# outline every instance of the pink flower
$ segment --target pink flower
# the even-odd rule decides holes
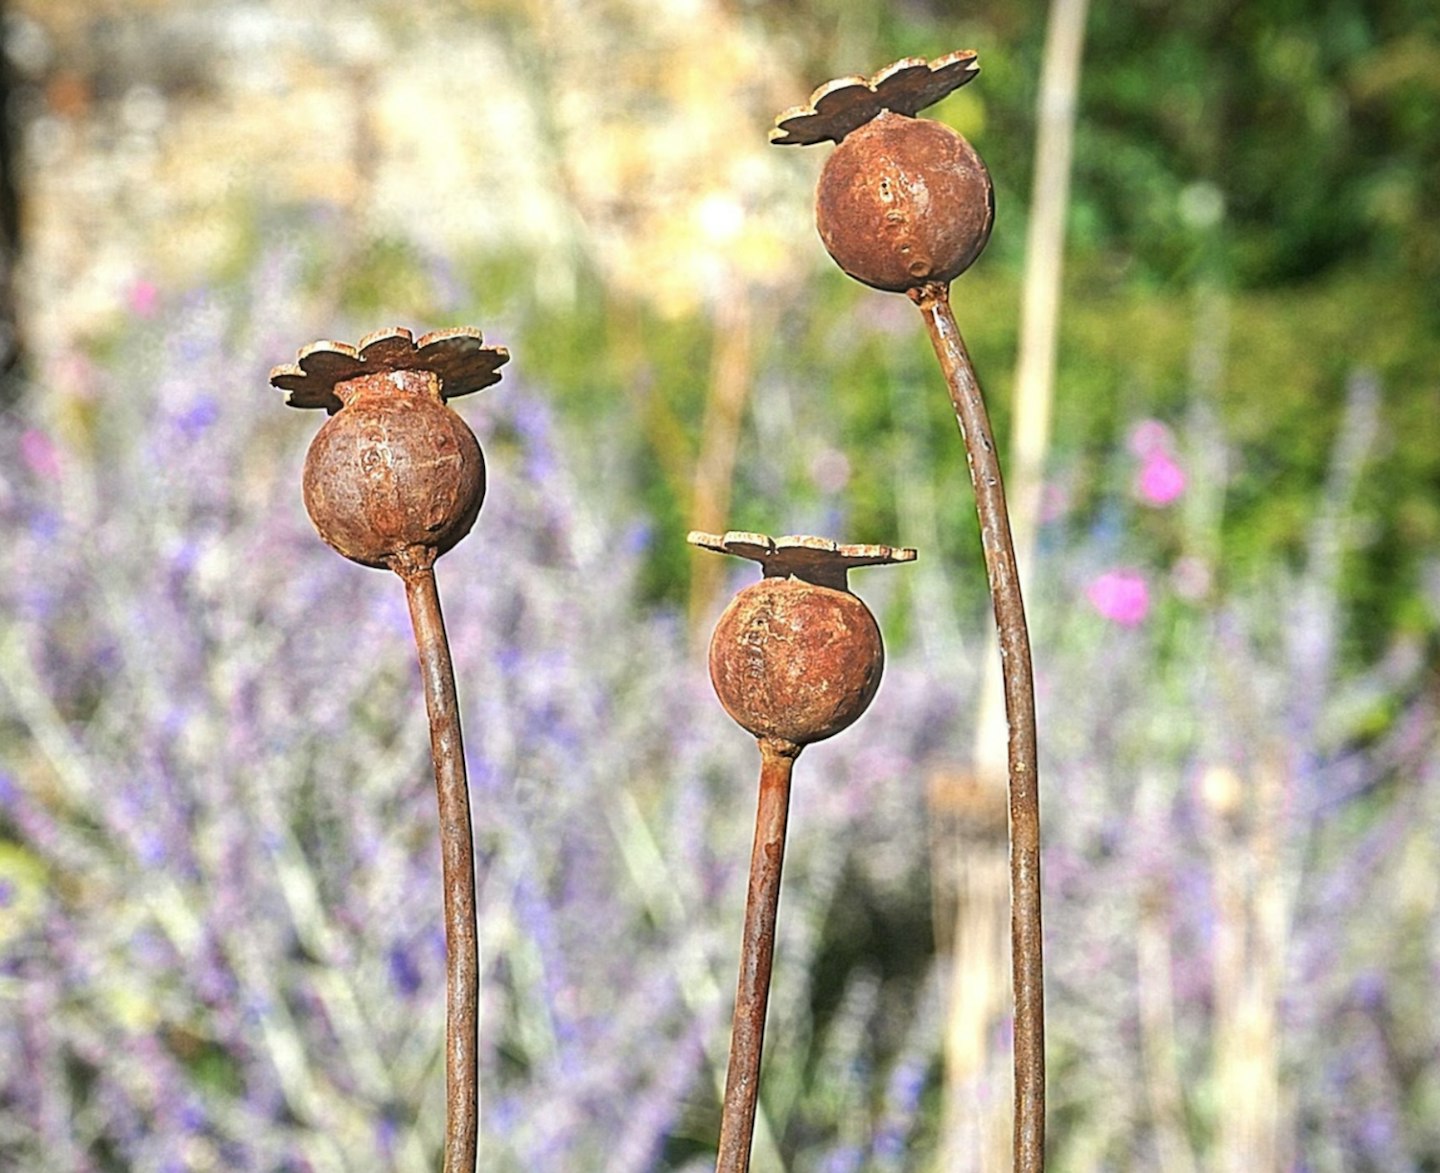
[[[810,462],[810,473],[812,481],[824,492],[833,494],[842,491],[849,482],[851,475],[851,465],[845,454],[837,449],[827,447],[815,455]]]
[[[50,438],[38,429],[31,428],[26,430],[20,437],[20,453],[23,461],[32,474],[43,479],[54,479],[62,475],[58,450]]]
[[[1148,585],[1144,577],[1135,571],[1120,569],[1103,572],[1088,585],[1086,592],[1087,599],[1100,615],[1124,627],[1138,626],[1147,616],[1150,604]]]
[[[1157,507],[1162,507],[1171,504],[1185,492],[1186,478],[1184,471],[1166,450],[1157,448],[1146,455],[1135,484],[1136,492],[1144,503]]]
[[[152,318],[158,309],[159,295],[159,288],[152,282],[142,279],[134,282],[130,287],[127,294],[127,301],[130,311],[138,317],[144,319]]]
[[[1158,420],[1147,419],[1139,422],[1133,426],[1129,434],[1127,446],[1136,457],[1144,459],[1156,452],[1169,451],[1172,446],[1173,437],[1170,429]]]

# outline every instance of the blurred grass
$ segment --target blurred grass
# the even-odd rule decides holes
[[[764,147],[769,116],[825,78],[970,44],[980,50],[983,75],[932,112],[971,135],[995,176],[999,218],[988,252],[955,289],[956,307],[1005,443],[1045,3],[1022,0],[959,15],[931,3],[700,5],[687,21],[636,0],[597,0],[573,29],[552,4],[475,1],[411,14],[377,0],[355,13],[329,55],[314,53],[276,11],[273,35],[218,2],[198,24],[171,20],[171,7],[115,5],[101,19],[79,4],[14,0],[21,49],[39,28],[51,51],[21,51],[16,108],[28,120],[37,266],[62,262],[45,206],[82,224],[99,214],[97,177],[66,187],[59,165],[74,150],[75,171],[114,151],[115,218],[86,225],[115,270],[192,262],[186,281],[240,279],[280,239],[305,249],[317,332],[394,320],[419,325],[473,317],[513,346],[522,371],[583,427],[619,420],[630,448],[620,466],[661,533],[686,527],[720,301],[739,296],[767,308],[753,347],[752,401],[734,476],[734,521],[761,529],[843,522],[857,539],[901,541],[895,460],[958,499],[948,420],[917,326],[897,307],[837,275],[808,223],[809,181],[825,152]],[[1220,573],[1236,583],[1299,553],[1351,373],[1371,371],[1383,387],[1386,454],[1363,488],[1364,538],[1346,564],[1347,648],[1361,660],[1379,655],[1390,633],[1424,626],[1418,583],[1440,540],[1440,135],[1435,10],[1422,0],[1336,0],[1317,15],[1293,2],[1231,11],[1218,4],[1095,10],[1087,31],[1064,286],[1052,474],[1069,492],[1068,530],[1095,524],[1106,500],[1106,457],[1131,422],[1150,415],[1175,425],[1194,407],[1196,350],[1218,344],[1214,406],[1228,452],[1217,558]],[[413,63],[443,44],[490,92],[478,122],[417,136],[408,121],[450,116]],[[197,146],[231,122],[244,125],[242,151],[266,138],[242,119],[250,101],[266,126],[310,109],[347,112],[343,126],[290,126],[289,154],[268,152],[252,177]],[[672,542],[654,542],[645,569],[645,597],[674,604],[689,591],[693,557]],[[413,199],[448,132],[458,155],[433,208]],[[70,314],[68,328],[98,357],[125,319]],[[78,274],[36,272],[37,285],[62,304],[93,305]],[[235,46],[269,34],[269,73],[226,74]],[[938,527],[946,563],[974,560],[973,525]],[[1220,303],[1226,338],[1207,340],[1206,298]],[[38,345],[44,363],[64,341],[46,319]],[[112,111],[130,154],[100,142]],[[443,232],[470,223],[493,226],[485,237]],[[151,177],[139,142],[148,134],[158,161]],[[170,57],[145,55],[146,28]],[[122,236],[150,254],[121,259]],[[169,133],[189,156],[163,155]]]
[[[1216,410],[1236,471],[1225,488],[1219,585],[1243,585],[1278,559],[1294,565],[1303,552],[1311,513],[1340,421],[1346,381],[1358,368],[1373,373],[1383,388],[1386,455],[1363,485],[1359,506],[1368,520],[1360,547],[1347,562],[1343,588],[1351,614],[1348,649],[1360,659],[1375,657],[1395,630],[1415,632],[1428,621],[1418,602],[1419,575],[1440,542],[1440,400],[1428,382],[1440,367],[1440,332],[1416,328],[1434,314],[1432,285],[1418,278],[1404,284],[1365,269],[1354,265],[1322,282],[1287,289],[1220,292],[1228,334]],[[918,475],[949,485],[960,525],[942,527],[940,557],[953,565],[978,559],[978,539],[964,519],[963,474],[954,461],[953,422],[917,320],[904,302],[858,288],[837,273],[822,272],[759,344],[760,395],[771,382],[806,400],[792,452],[758,451],[755,428],[747,428],[734,508],[737,526],[765,529],[840,503],[854,540],[895,540],[902,527],[890,468],[898,455],[920,462]],[[525,258],[485,256],[467,266],[477,297],[474,315],[516,323],[509,338],[531,380],[547,388],[563,412],[584,428],[619,414],[633,421],[635,488],[660,531],[677,532],[686,522],[684,493],[657,454],[670,445],[695,445],[704,406],[703,379],[715,337],[706,317],[664,315],[642,301],[615,296],[590,275],[570,305],[527,304]],[[1066,279],[1052,467],[1071,489],[1064,526],[1073,532],[1092,524],[1117,486],[1105,481],[1106,458],[1131,422],[1147,416],[1180,422],[1194,393],[1191,365],[1204,287],[1156,288],[1118,278],[1102,259],[1081,256]],[[1019,293],[1017,272],[985,259],[956,285],[955,308],[986,386],[1002,448],[1007,439]],[[646,566],[646,597],[675,603],[684,596],[689,555],[672,543],[656,543]],[[846,455],[852,473],[840,500],[826,494],[803,470],[803,456],[814,443],[832,444]],[[347,312],[361,318],[374,304],[363,268],[345,298]],[[903,420],[895,418],[896,395],[915,398]]]

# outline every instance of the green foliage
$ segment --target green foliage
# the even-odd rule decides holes
[[[1178,426],[1199,401],[1216,411],[1227,454],[1218,564],[1225,579],[1242,583],[1275,558],[1300,559],[1352,374],[1373,371],[1383,391],[1383,450],[1356,503],[1367,520],[1344,576],[1356,655],[1374,657],[1394,629],[1432,622],[1415,597],[1418,572],[1440,539],[1440,139],[1440,16],[1422,0],[1333,0],[1317,8],[1299,4],[1090,7],[1069,224],[1051,469],[1070,497],[1065,527],[1093,526],[1117,491],[1113,458],[1130,423],[1151,416]],[[812,255],[813,276],[782,293],[754,340],[752,396],[737,458],[731,518],[758,529],[842,526],[854,540],[908,541],[903,498],[922,485],[960,525],[938,525],[927,556],[967,565],[980,559],[952,418],[917,317],[903,299],[863,290],[837,273],[813,236],[792,243]],[[311,283],[358,323],[407,306],[415,322],[471,313],[523,357],[512,372],[553,395],[563,412],[617,449],[612,466],[647,512],[655,535],[644,576],[647,599],[680,602],[693,563],[682,544],[718,326],[706,310],[677,316],[615,289],[581,257],[558,298],[531,256],[483,242],[457,265],[464,306],[434,305],[433,260],[402,240],[355,242],[312,260]],[[752,10],[773,37],[792,46],[797,75],[819,80],[968,44],[980,50],[983,76],[930,112],[965,131],[985,156],[997,185],[997,228],[985,256],[954,286],[955,309],[984,382],[1001,445],[1007,443],[1039,71],[1048,6],[1032,0],[959,15],[935,4],[866,5],[816,0]],[[812,465],[823,450],[842,453],[850,472],[838,486],[816,478]],[[1194,356],[1210,347],[1221,368],[1214,387],[1196,387]],[[1222,338],[1199,307],[1219,301]],[[785,414],[784,443],[760,421]]]
[[[1146,415],[1179,422],[1194,403],[1193,354],[1213,341],[1222,366],[1214,403],[1229,452],[1221,536],[1223,573],[1241,582],[1277,556],[1299,559],[1340,420],[1346,381],[1359,369],[1376,373],[1384,395],[1383,457],[1369,474],[1359,506],[1370,519],[1345,575],[1357,654],[1376,655],[1394,626],[1423,621],[1413,600],[1418,568],[1440,541],[1440,304],[1433,294],[1440,276],[1440,19],[1431,5],[1411,0],[1366,4],[1091,6],[1082,86],[1052,462],[1075,491],[1069,525],[1092,522],[1111,485],[1103,472],[1127,424]],[[966,43],[981,49],[983,77],[935,112],[970,133],[997,179],[998,222],[988,255],[955,286],[955,304],[1005,442],[1016,339],[1036,92],[1046,7],[1035,2],[954,18],[933,5],[857,6],[822,1],[758,10],[778,35],[794,36],[816,82],[904,55],[932,55]],[[805,387],[822,401],[799,422],[845,452],[853,471],[842,501],[849,534],[880,540],[902,538],[893,463],[911,461],[957,514],[967,491],[926,341],[902,300],[888,307],[828,269],[818,245],[803,240],[823,269],[761,357],[757,382]],[[637,376],[615,370],[613,308],[582,304],[572,313],[537,316],[527,352],[541,360],[537,375],[583,412],[593,412],[601,384],[622,410],[649,411],[636,389],[615,397],[615,384]],[[702,409],[706,324],[658,321],[635,309],[631,327],[643,337],[645,393],[661,397],[686,435],[697,433]],[[740,473],[735,517],[779,518],[837,506],[804,475],[800,453],[741,451],[741,470],[761,459],[789,470],[770,479]],[[673,491],[655,462],[638,474],[659,517],[679,522]],[[683,557],[658,544],[652,586],[663,595],[684,585]],[[1222,301],[1226,339],[1205,340],[1198,307],[1208,290]],[[944,559],[979,556],[968,528],[941,527]]]

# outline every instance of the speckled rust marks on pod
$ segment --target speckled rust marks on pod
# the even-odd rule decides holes
[[[884,660],[882,637],[873,615],[862,601],[850,592],[793,578],[764,578],[737,593],[719,620],[710,645],[709,666],[714,689],[727,712],[752,735],[804,745],[833,736],[854,722],[870,706],[880,682]]]
[[[899,293],[930,282],[949,282],[970,266],[987,243],[994,219],[993,187],[987,168],[973,148],[960,134],[944,124],[885,110],[841,140],[821,171],[816,200],[817,227],[826,248],[845,273],[872,287]]]
[[[878,545],[843,545],[824,538],[797,535],[775,539],[742,530],[721,535],[693,532],[687,539],[693,545],[759,562],[765,577],[738,592],[716,624],[709,651],[710,674],[716,693],[726,711],[755,737],[800,747],[832,736],[852,724],[868,708],[878,688],[884,665],[883,643],[877,623],[867,606],[846,587],[849,569],[914,561],[915,550]]]
[[[394,327],[367,334],[356,346],[324,339],[301,348],[295,362],[275,367],[269,377],[293,408],[324,409],[331,417],[316,435],[307,454],[303,480],[304,505],[321,537],[340,554],[364,565],[392,570],[402,579],[413,624],[430,728],[440,832],[446,953],[446,1116],[443,1168],[454,1173],[475,1168],[479,1133],[479,955],[473,837],[462,735],[453,668],[434,571],[434,562],[472,529],[485,494],[485,466],[475,435],[445,401],[492,386],[510,355],[503,347],[485,346],[479,329],[462,327],[431,331],[417,340],[408,329]]]
[[[439,378],[430,371],[398,370],[363,376],[335,387],[344,406],[328,420],[314,438],[306,458],[303,485],[305,507],[322,539],[346,557],[368,566],[390,567],[397,558],[420,556],[418,551],[447,552],[470,531],[479,513],[485,493],[485,468],[479,444],[467,424],[441,400]]]
[[[461,327],[432,331],[417,339],[404,327],[392,327],[367,334],[356,346],[322,339],[301,349],[295,362],[272,369],[271,383],[286,392],[289,406],[325,410],[331,417],[314,438],[306,460],[303,485],[305,506],[320,536],[342,555],[364,565],[404,572],[431,564],[470,532],[485,496],[485,468],[478,442],[467,424],[446,403],[494,384],[510,355],[504,347],[486,346],[478,328]]]
[[[805,746],[840,732],[862,715],[876,694],[885,661],[879,627],[867,607],[846,588],[849,569],[914,561],[916,550],[878,545],[842,545],[825,538],[795,535],[777,539],[744,530],[718,535],[696,531],[686,538],[694,546],[759,562],[764,578],[738,592],[717,623],[708,654],[712,682],[725,710],[759,742],[761,769],[738,978],[715,1173],[748,1173],[757,1105],[793,765]]]

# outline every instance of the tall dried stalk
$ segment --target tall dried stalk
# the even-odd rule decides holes
[[[1022,595],[1030,594],[1045,456],[1050,442],[1063,262],[1064,220],[1068,203],[1080,67],[1088,0],[1052,0],[1043,59],[1037,114],[1036,158],[1027,239],[1010,462],[1011,520]],[[952,991],[946,1029],[946,1092],[940,1168],[949,1170],[972,1167],[976,1135],[995,1138],[980,1164],[1002,1169],[1012,1162],[1008,1130],[984,1119],[1004,1111],[1003,1102],[976,1096],[966,1073],[976,1068],[977,1047],[988,1049],[994,1026],[1006,1010],[1004,975],[1010,967],[1009,941],[967,929],[960,918],[1004,919],[1009,893],[996,879],[992,863],[984,852],[962,856],[957,867]],[[1000,658],[987,656],[975,745],[975,779],[979,786],[1003,797],[1007,778],[1007,726]]]
[[[752,308],[742,282],[737,281],[730,295],[720,299],[714,317],[714,342],[704,414],[690,492],[689,529],[721,532],[728,522],[740,433],[753,381]],[[723,580],[724,564],[714,558],[699,559],[693,564],[687,609],[692,633],[698,633],[706,622]]]

